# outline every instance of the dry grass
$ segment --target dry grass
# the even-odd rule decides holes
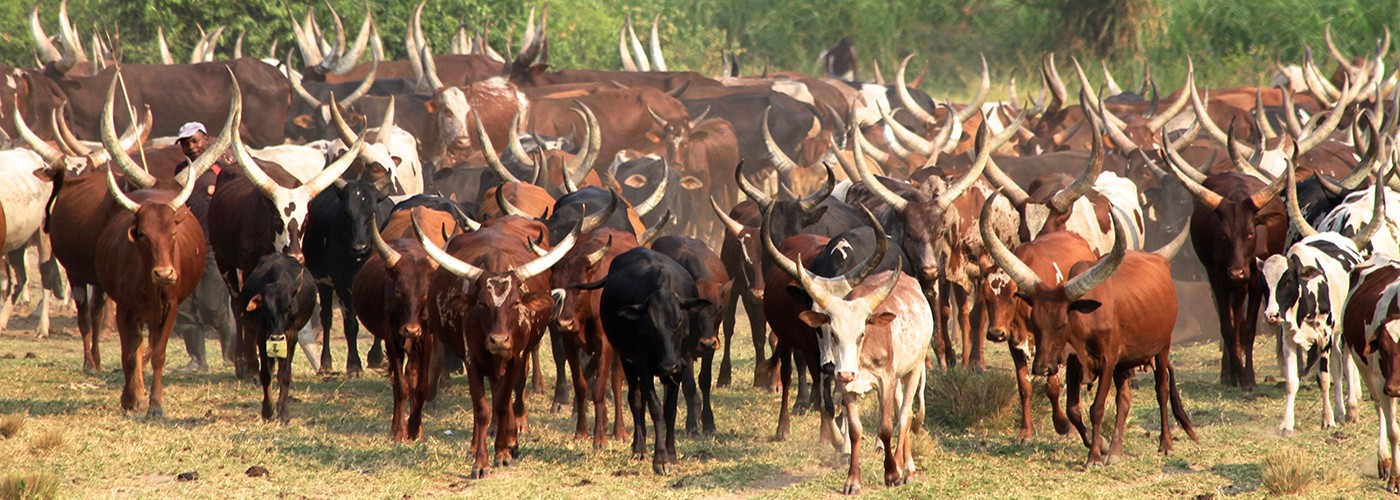
[[[60,450],[68,444],[68,439],[62,429],[50,429],[41,433],[29,441],[30,450],[37,454],[46,454]]]
[[[15,413],[0,417],[0,439],[9,439],[17,435],[22,430],[27,419],[26,415],[22,413]]]
[[[1010,408],[1017,395],[1015,380],[1009,373],[999,370],[988,370],[980,373],[964,370],[930,371],[926,390],[927,420],[945,428],[960,430],[1002,415]]]
[[[0,479],[0,500],[43,500],[57,498],[62,481],[55,475],[44,473],[11,473]]]
[[[1354,485],[1356,481],[1355,477],[1333,467],[1321,464],[1313,457],[1305,453],[1278,451],[1267,455],[1262,462],[1261,474],[1262,486],[1272,495],[1303,495],[1335,491]]]

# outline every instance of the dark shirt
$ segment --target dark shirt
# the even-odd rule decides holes
[[[195,186],[191,195],[185,204],[196,217],[207,238],[210,230],[207,218],[210,202],[215,191],[219,172],[229,164],[223,157],[195,180]],[[188,159],[175,166],[175,171],[177,175],[188,167],[190,163]]]

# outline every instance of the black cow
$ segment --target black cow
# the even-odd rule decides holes
[[[329,371],[333,365],[330,344],[333,314],[332,293],[338,299],[343,312],[343,328],[348,347],[346,374],[356,374],[362,371],[357,342],[359,325],[356,319],[350,293],[354,277],[371,252],[373,220],[386,220],[393,207],[392,202],[369,181],[357,180],[353,181],[340,181],[320,193],[310,202],[302,248],[307,268],[317,280],[316,286],[321,304],[320,319],[323,330],[323,345],[320,365],[323,371]],[[376,367],[384,361],[381,343],[376,341],[369,354],[369,364]]]
[[[562,239],[585,215],[608,214],[601,227],[606,227],[623,231],[637,232],[630,218],[628,210],[619,210],[618,196],[608,189],[594,186],[584,187],[557,200],[549,217],[544,223],[549,230],[551,239]],[[551,241],[551,245],[557,244],[557,241]]]
[[[288,403],[291,378],[291,366],[295,348],[297,332],[310,320],[316,302],[314,278],[296,259],[282,254],[268,254],[259,259],[257,266],[245,279],[243,286],[234,303],[243,329],[240,333],[244,347],[249,353],[256,346],[260,362],[260,380],[263,390],[261,417],[265,420],[271,420],[273,415],[270,391],[272,363],[277,362],[279,392],[276,415],[283,424],[289,421]]]
[[[674,169],[669,168],[665,159],[654,155],[647,155],[640,158],[613,164],[609,169],[615,169],[612,174],[620,186],[620,195],[634,207],[646,228],[656,226],[668,212],[680,213],[687,221],[690,214],[703,207],[682,207],[678,200],[681,189],[667,189],[680,183],[679,176]]]
[[[732,291],[732,282],[719,257],[702,242],[693,238],[681,236],[664,236],[654,241],[651,246],[653,250],[673,259],[689,272],[694,281],[699,298],[710,301],[714,306],[703,309],[691,324],[693,334],[705,348],[700,351],[699,399],[696,394],[697,382],[692,366],[687,365],[682,388],[685,395],[687,408],[686,427],[687,433],[694,434],[698,432],[697,420],[703,428],[704,434],[709,435],[716,431],[711,403],[711,374],[714,355],[721,342],[718,336],[720,319],[730,313],[723,307]],[[723,361],[728,361],[729,350],[726,342]]]
[[[719,306],[698,297],[694,280],[684,267],[662,254],[640,246],[619,256],[610,265],[608,277],[601,282],[580,286],[586,289],[601,288],[600,311],[605,332],[621,359],[629,390],[629,401],[634,423],[632,450],[634,459],[645,459],[646,432],[644,410],[650,414],[655,432],[653,471],[664,476],[674,471],[678,460],[675,448],[674,430],[679,384],[684,373],[701,349],[701,344],[690,324],[699,320],[698,316]],[[654,377],[659,377],[665,387],[664,421],[662,403],[655,392]]]

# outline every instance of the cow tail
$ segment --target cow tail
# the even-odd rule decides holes
[[[1172,411],[1175,418],[1190,438],[1194,441],[1198,441],[1194,427],[1187,412],[1184,408],[1175,378],[1175,371],[1169,360],[1165,368],[1168,374],[1170,389],[1170,402]]]
[[[45,214],[42,226],[42,231],[46,234],[50,234],[50,219],[52,214],[52,210],[62,187],[66,174],[66,168],[57,168],[55,173],[51,175],[54,186],[50,196],[45,205]]]

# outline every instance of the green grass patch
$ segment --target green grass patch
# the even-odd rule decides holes
[[[61,481],[58,477],[51,474],[37,473],[12,473],[0,478],[0,500],[44,500],[57,498],[61,485]]]
[[[988,370],[981,372],[959,369],[946,371],[930,371],[925,391],[928,421],[946,429],[960,430],[1003,415],[1010,409],[1017,395],[1016,382],[1009,372],[998,370]]]

